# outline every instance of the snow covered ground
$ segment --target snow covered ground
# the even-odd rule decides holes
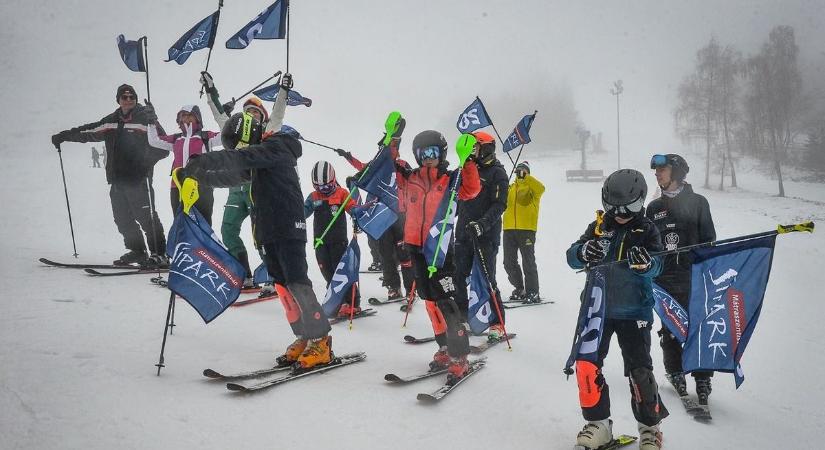
[[[557,302],[552,305],[508,311],[508,328],[518,334],[509,352],[503,344],[487,352],[489,366],[436,406],[419,405],[414,394],[434,389],[440,382],[434,378],[408,386],[387,386],[384,373],[412,373],[424,369],[435,345],[404,345],[403,334],[430,335],[431,329],[423,305],[416,305],[405,330],[397,306],[381,306],[377,316],[333,327],[336,352],[366,351],[367,361],[244,397],[200,376],[203,369],[236,370],[264,367],[293,339],[279,303],[269,302],[229,310],[207,327],[186,303],[178,301],[175,334],[167,341],[165,370],[155,376],[169,292],[150,284],[146,275],[94,280],[78,271],[43,267],[36,258],[73,259],[58,161],[48,139],[52,132],[99,118],[116,107],[110,100],[120,79],[129,80],[142,92],[141,79],[126,73],[116,57],[110,11],[91,28],[84,22],[59,20],[83,2],[64,2],[53,5],[34,4],[31,13],[60,32],[73,32],[74,45],[55,41],[53,51],[45,47],[46,37],[31,36],[13,56],[33,52],[18,66],[3,57],[4,79],[0,91],[5,106],[0,113],[4,139],[0,169],[0,269],[3,312],[0,321],[0,449],[330,448],[342,449],[570,449],[582,424],[575,381],[560,372],[568,354],[584,276],[567,268],[563,251],[579,236],[599,206],[599,183],[565,183],[564,170],[578,167],[578,154],[538,155],[538,142],[526,152],[534,172],[549,187],[542,204],[537,250],[543,295]],[[779,238],[761,319],[742,362],[747,380],[737,392],[730,374],[714,377],[713,425],[698,424],[684,414],[672,389],[662,386],[661,393],[672,414],[662,425],[666,448],[820,449],[825,425],[821,325],[825,304],[819,284],[825,252],[825,233],[811,235],[794,233]],[[789,199],[772,197],[772,183],[743,177],[741,190],[730,192],[696,190],[709,198],[719,238],[773,229],[778,223],[825,219],[824,186],[800,183],[787,186]],[[63,154],[80,261],[107,263],[123,253],[121,239],[113,225],[103,170],[90,168],[90,145],[66,144]],[[604,370],[611,389],[615,433],[636,433],[618,349],[615,345]],[[154,184],[164,226],[171,224],[167,191],[168,158],[157,165]],[[174,87],[182,81],[169,74],[174,83],[160,76],[152,91],[169,111],[185,101]],[[378,139],[383,105],[374,126],[365,126],[343,142],[371,143]],[[299,168],[305,183],[314,160],[333,157],[307,145]],[[645,171],[651,188],[655,181],[647,169],[648,151],[626,154],[625,165]],[[311,110],[289,110],[300,118],[305,134],[321,133]],[[384,294],[376,274],[362,277],[363,297]],[[25,35],[22,24],[10,23],[0,29],[4,44]],[[109,40],[99,53],[82,47],[101,33]],[[612,170],[615,156],[591,158],[591,167]],[[323,295],[322,279],[308,248],[316,294]],[[660,349],[653,345],[656,376],[663,382]],[[411,119],[406,130],[409,138],[426,125]],[[503,293],[511,292],[499,260],[499,282]],[[158,21],[171,28],[167,40],[181,28],[162,16]],[[192,60],[185,82],[195,83],[197,66]],[[698,159],[689,180],[703,180]],[[216,193],[216,218],[226,193]],[[340,160],[334,160],[340,176],[348,174]],[[408,137],[402,151],[410,160]],[[445,129],[451,143],[457,134]]]

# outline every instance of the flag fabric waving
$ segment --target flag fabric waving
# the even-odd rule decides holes
[[[533,114],[524,116],[516,126],[511,134],[505,140],[503,148],[504,152],[509,152],[520,146],[531,142],[529,132],[536,115],[534,112]]]
[[[286,35],[286,20],[288,4],[288,0],[278,0],[259,14],[234,35],[227,40],[225,45],[227,49],[244,49],[255,39],[284,39]]]
[[[351,209],[359,228],[365,232],[372,238],[376,240],[380,239],[384,232],[396,222],[398,217],[396,213],[391,209],[372,195],[368,195],[368,201],[361,205],[356,206]]]
[[[476,97],[474,101],[468,106],[465,109],[457,119],[456,126],[460,133],[470,133],[478,129],[490,126],[492,123],[480,98]]]
[[[276,100],[280,87],[278,83],[256,90],[252,93],[262,100],[274,102]],[[303,96],[295,90],[288,90],[287,105],[292,106],[304,105],[308,107],[312,105],[312,100]]]
[[[321,306],[324,312],[327,317],[334,317],[343,301],[351,295],[354,284],[359,281],[360,254],[360,248],[354,236],[337,266],[327,289],[327,291]]]
[[[254,270],[253,277],[253,284],[259,284],[272,283],[274,282],[273,278],[269,275],[267,267],[265,263],[261,261],[261,264]]]
[[[437,268],[443,267],[446,255],[452,242],[453,232],[456,216],[457,200],[450,201],[451,196],[448,191],[443,196],[430,227],[423,246],[423,253],[428,264]],[[449,184],[452,190],[457,189],[456,185],[460,175],[460,170],[456,170],[451,174]],[[444,226],[444,230],[440,248],[438,247],[442,226]]]
[[[170,230],[166,251],[170,256],[168,288],[185,299],[200,315],[207,324],[219,315],[237,299],[240,294],[243,283],[245,271],[241,263],[236,260],[221,243],[202,215],[198,212],[196,207],[192,207],[188,215],[179,210]]]
[[[571,351],[565,366],[565,373],[572,374],[571,367],[578,361],[595,365],[598,360],[598,352],[603,332],[606,310],[606,273],[609,268],[605,266],[596,266],[588,271],[583,300],[580,307],[575,338]]]
[[[144,56],[144,52],[145,38],[141,38],[136,41],[126,40],[124,35],[120,34],[117,38],[117,43],[120,55],[124,63],[131,71],[138,72],[146,72],[146,64]]]
[[[482,270],[477,254],[474,259],[470,275],[467,280],[468,288],[469,307],[468,312],[468,320],[471,331],[475,334],[480,334],[490,326],[490,322],[496,317],[496,313],[492,305],[490,292],[488,288],[489,285]]]
[[[708,370],[734,373],[737,389],[744,380],[740,360],[758,321],[771,268],[775,239],[775,235],[728,244],[693,250],[693,257],[689,317],[689,329],[683,352],[683,369],[687,372]]]
[[[684,343],[687,337],[689,326],[689,320],[687,311],[665,290],[655,283],[652,283],[652,291],[654,299],[654,309],[662,322],[671,333],[680,343]]]
[[[176,61],[180,66],[187,61],[192,52],[206,48],[212,48],[214,41],[220,12],[219,10],[200,21],[184,34],[168,51],[169,59],[164,62]]]
[[[377,157],[370,163],[369,168],[365,174],[361,179],[355,181],[356,186],[377,197],[379,201],[389,207],[392,211],[397,212],[399,202],[395,163],[392,157],[390,147],[388,146],[383,148]]]

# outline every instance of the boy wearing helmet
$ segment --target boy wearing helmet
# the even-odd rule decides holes
[[[355,201],[350,198],[348,202],[343,204],[349,195],[348,190],[338,185],[334,169],[330,163],[325,161],[318,161],[313,167],[311,176],[314,189],[305,199],[304,208],[306,218],[314,214],[313,229],[315,238],[319,238],[338,210],[343,207],[347,213],[355,205]],[[337,220],[324,238],[324,244],[315,249],[317,263],[328,287],[338,264],[346,251],[348,244],[346,225],[346,220]],[[360,294],[356,291],[354,304],[348,301],[342,303],[339,310],[339,316],[349,317],[351,313],[360,313]]]
[[[184,167],[192,156],[209,152],[213,147],[221,145],[220,132],[202,130],[202,119],[200,110],[197,105],[184,105],[177,114],[176,121],[181,132],[171,135],[166,135],[162,129],[158,132],[157,126],[153,123],[148,126],[148,142],[152,147],[173,153],[172,170],[180,167]],[[213,203],[213,190],[205,186],[199,189],[199,198],[195,205],[211,227]],[[180,194],[176,185],[171,181],[170,197],[173,215],[180,209]],[[154,115],[153,105],[146,105],[147,110],[151,108]]]
[[[608,351],[612,335],[616,334],[624,362],[625,374],[629,379],[632,396],[631,407],[638,422],[640,450],[653,450],[661,448],[662,435],[658,424],[669,414],[660,399],[650,354],[653,298],[651,286],[653,278],[661,271],[660,257],[651,257],[650,253],[662,250],[659,232],[654,224],[644,214],[644,202],[647,192],[647,186],[642,174],[632,169],[621,169],[610,175],[605,181],[602,189],[603,219],[590,223],[584,233],[567,251],[568,265],[574,269],[581,269],[612,261],[627,260],[627,264],[613,264],[605,269],[606,312],[596,363],[577,361],[576,366],[580,402],[584,419],[588,421],[577,437],[577,445],[587,449],[599,448],[612,440],[612,421],[610,417],[609,387],[602,373],[601,367]]]
[[[407,213],[404,228],[404,246],[411,256],[418,295],[426,301],[428,314],[432,323],[439,350],[435,354],[430,365],[432,369],[448,369],[448,379],[453,380],[461,379],[468,371],[467,355],[469,351],[467,316],[459,307],[456,301],[456,286],[460,282],[454,277],[453,252],[451,247],[445,256],[443,267],[431,276],[428,272],[429,261],[425,259],[423,249],[430,227],[435,220],[442,220],[435,217],[443,197],[450,194],[450,182],[453,171],[447,170],[448,164],[446,160],[447,142],[440,132],[430,130],[419,133],[413,140],[413,151],[419,167],[411,170],[403,170],[397,165],[398,172],[403,178],[399,183],[403,188],[403,205],[401,209]],[[468,159],[461,170],[460,185],[456,187],[458,200],[468,200],[478,195],[481,187],[476,163]]]
[[[471,199],[459,201],[455,237],[455,278],[462,281],[467,279],[470,275],[476,251],[476,243],[486,262],[491,284],[495,289],[495,299],[501,300],[496,281],[496,261],[501,240],[502,216],[507,207],[508,189],[508,175],[502,164],[498,160],[495,153],[496,141],[491,135],[482,131],[472,132],[477,141],[472,157],[478,169],[481,186],[479,194]],[[506,318],[496,316],[490,320],[488,340],[495,341],[505,338],[503,324]],[[469,302],[466,283],[460,281],[456,286],[457,302],[464,315],[468,314]],[[494,309],[504,315],[504,309],[500,307]]]
[[[655,223],[661,234],[666,250],[673,250],[677,248],[716,240],[716,234],[708,202],[703,196],[694,192],[691,185],[684,181],[689,169],[687,162],[681,156],[674,154],[657,154],[651,158],[651,169],[655,170],[656,179],[662,193],[661,197],[653,200],[647,207],[646,216]],[[691,285],[692,256],[689,252],[664,256],[663,271],[656,279],[656,283],[664,289],[683,307],[688,311]],[[686,382],[682,367],[682,345],[663,325],[659,332],[667,380],[673,385],[679,396],[688,396]],[[695,380],[699,404],[706,405],[711,391],[712,370],[691,373]]]

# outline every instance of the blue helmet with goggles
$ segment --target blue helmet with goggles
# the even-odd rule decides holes
[[[416,162],[421,166],[424,160],[429,159],[437,159],[441,164],[446,158],[446,153],[448,148],[446,140],[440,132],[432,130],[425,130],[414,137],[412,146]]]
[[[642,213],[647,192],[647,185],[643,175],[638,171],[631,169],[621,169],[608,176],[604,183],[602,190],[602,202],[605,212],[610,215],[618,217],[629,218]]]
[[[683,182],[689,170],[689,166],[684,158],[677,154],[656,154],[652,156],[650,165],[651,169],[655,169],[670,166],[671,168],[671,179],[678,182]]]

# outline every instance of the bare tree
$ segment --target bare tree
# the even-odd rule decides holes
[[[723,191],[726,162],[730,164],[731,176],[731,187],[737,187],[736,175],[734,161],[732,157],[732,137],[733,129],[740,120],[739,106],[738,77],[742,72],[743,66],[741,53],[729,46],[725,46],[720,53],[718,60],[718,79],[719,93],[717,101],[719,108],[716,118],[720,123],[725,147],[722,160],[720,182],[719,188]]]

